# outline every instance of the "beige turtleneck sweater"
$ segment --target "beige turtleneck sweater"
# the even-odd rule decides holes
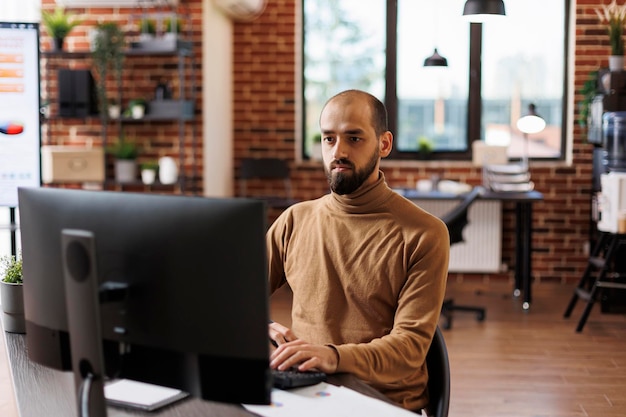
[[[293,291],[292,328],[297,337],[310,343],[334,345],[339,355],[338,372],[349,372],[373,386],[402,407],[413,410],[425,407],[428,401],[426,386],[428,376],[425,364],[425,357],[437,325],[444,296],[449,254],[449,234],[444,223],[389,188],[381,171],[378,183],[349,195],[328,194],[318,199],[297,204],[286,210],[272,225],[267,235],[270,289],[272,293],[287,282]]]

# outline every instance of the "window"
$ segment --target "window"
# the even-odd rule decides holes
[[[319,112],[327,98],[344,89],[357,88],[369,91],[386,103],[395,140],[393,159],[417,159],[420,140],[427,139],[433,146],[435,159],[469,159],[472,140],[481,139],[490,144],[507,145],[510,159],[520,158],[525,149],[533,159],[564,159],[565,132],[563,128],[566,100],[566,47],[569,0],[549,1],[541,0],[505,1],[508,16],[482,24],[470,24],[462,15],[464,0],[369,0],[303,0],[303,46],[304,157],[315,156]],[[527,146],[523,146],[524,138],[516,127],[516,120],[525,114],[530,103],[535,103],[538,112],[547,122],[546,130],[528,137]],[[448,60],[448,67],[423,67],[424,59],[433,54],[435,49]]]

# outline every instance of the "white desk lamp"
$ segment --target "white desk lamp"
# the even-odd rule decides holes
[[[523,134],[524,138],[523,163],[528,167],[529,152],[528,147],[528,134],[532,134],[540,132],[545,128],[546,124],[545,120],[538,115],[536,111],[536,106],[531,102],[528,107],[528,114],[520,118],[517,122],[517,127]]]

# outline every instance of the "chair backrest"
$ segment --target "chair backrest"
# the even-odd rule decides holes
[[[438,417],[447,417],[449,412],[450,392],[450,369],[447,349],[441,329],[437,327],[430,347],[426,357],[426,362],[429,376],[428,383],[428,389],[430,398],[428,408],[426,406],[427,416]]]
[[[447,226],[450,234],[450,244],[458,243],[463,241],[463,235],[462,233],[464,228],[468,223],[468,210],[470,206],[485,190],[482,186],[476,186],[465,196],[461,202],[450,211],[442,216],[441,218]]]
[[[245,179],[251,179],[255,178],[268,179],[268,178],[279,179],[289,178],[289,168],[287,163],[285,160],[277,158],[245,158],[241,160],[240,171],[240,178]]]
[[[290,177],[290,170],[287,161],[277,158],[242,158],[239,173],[239,192],[241,197],[252,197],[261,198],[267,200],[270,206],[285,208],[294,203]],[[282,195],[257,195],[251,196],[248,192],[248,180],[255,180],[270,181],[277,180],[282,182],[283,190]]]

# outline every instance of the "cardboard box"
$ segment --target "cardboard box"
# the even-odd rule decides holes
[[[41,152],[42,158],[42,183],[78,182],[101,182],[105,180],[104,151],[101,147],[90,148],[70,146],[42,146]]]
[[[493,165],[506,164],[508,163],[507,146],[493,145],[487,145],[481,140],[477,140],[472,143],[472,161],[474,166]]]

